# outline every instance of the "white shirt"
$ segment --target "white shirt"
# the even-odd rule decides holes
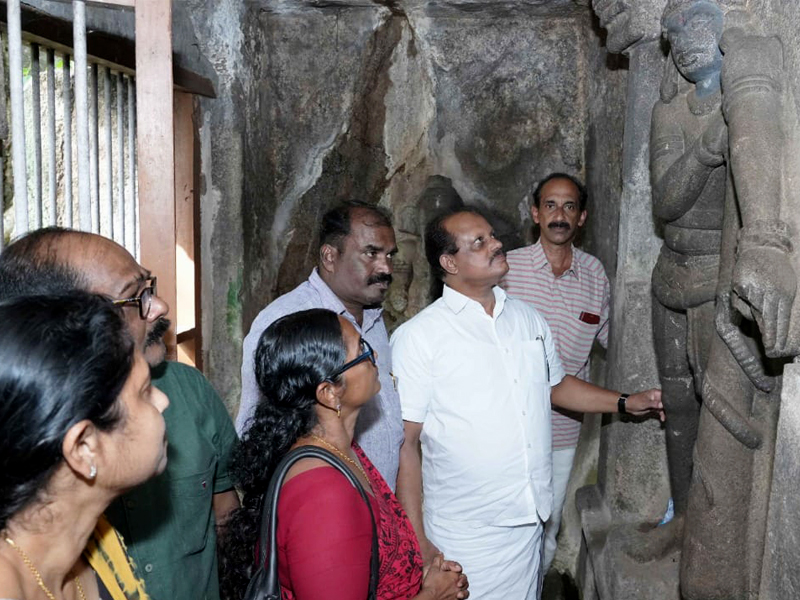
[[[550,387],[559,383],[565,375],[547,323],[533,307],[522,301],[507,297],[499,287],[493,288],[496,300],[493,316],[488,316],[480,304],[446,286],[442,297],[402,326],[392,335],[393,364],[404,420],[423,423],[421,438],[423,454],[422,467],[425,517],[435,522],[456,521],[487,525],[508,526],[547,520],[552,508],[551,465]]]

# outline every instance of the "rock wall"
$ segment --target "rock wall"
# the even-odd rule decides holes
[[[589,195],[588,218],[582,234],[582,247],[602,260],[614,290],[617,264],[617,252],[622,192],[622,168],[626,86],[628,71],[628,59],[620,55],[607,53],[604,42],[604,35],[594,15],[587,15],[583,25],[584,51],[586,55],[586,82],[588,97],[586,108],[585,157],[586,184]],[[584,415],[584,420],[566,497],[573,499],[579,487],[596,483],[601,425],[601,415]],[[579,570],[579,560],[582,537],[580,518],[575,502],[571,499],[565,505],[554,568],[575,578]],[[592,356],[592,380],[602,386],[606,381],[607,352],[596,346]]]
[[[584,75],[586,54],[580,17],[587,18],[587,10],[575,12],[573,3],[560,2],[547,19],[539,10],[473,3],[469,10],[423,4],[318,7],[267,1],[248,24],[245,37],[257,48],[249,98],[245,161],[243,317],[245,327],[266,303],[304,280],[316,262],[315,227],[321,213],[339,200],[354,197],[388,206],[401,221],[412,211],[431,174],[447,176],[466,203],[482,205],[496,215],[497,229],[510,249],[530,240],[529,192],[537,179],[556,169],[584,175],[587,92]],[[401,322],[425,301],[418,298],[410,310],[393,315],[393,322]],[[426,286],[413,286],[412,293],[425,294]],[[417,260],[415,271],[427,269]]]
[[[242,331],[243,223],[243,204],[245,148],[245,134],[248,122],[247,93],[252,81],[250,57],[255,50],[245,37],[242,25],[248,18],[248,6],[236,0],[217,0],[211,3],[200,0],[187,0],[181,3],[189,26],[187,36],[191,34],[196,40],[193,52],[207,59],[216,74],[216,99],[198,99],[195,104],[195,125],[198,131],[201,162],[200,199],[201,241],[200,255],[202,278],[201,282],[203,358],[204,370],[226,403],[230,411],[235,414],[239,402]]]

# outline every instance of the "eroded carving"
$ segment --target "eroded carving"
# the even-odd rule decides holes
[[[438,211],[461,206],[465,203],[454,188],[450,179],[439,175],[428,177],[426,188],[415,203],[404,208],[398,217],[396,224],[396,232],[398,252],[394,260],[393,282],[384,304],[385,316],[390,330],[416,314],[429,303],[431,282],[423,247],[422,236],[425,223]]]
[[[635,45],[644,41],[658,39],[661,33],[660,20],[666,0],[592,0],[592,6],[600,21],[600,25],[607,31],[606,47],[611,52],[616,53],[627,52]]]
[[[723,114],[727,125],[728,149],[725,154],[728,171],[716,316],[718,335],[714,335],[703,387],[703,400],[681,562],[681,590],[688,600],[755,597],[759,588],[765,540],[780,385],[784,357],[797,355],[800,336],[792,329],[796,286],[793,250],[796,232],[784,216],[796,212],[796,203],[782,188],[788,138],[796,134],[792,131],[794,101],[787,102],[782,43],[777,37],[764,35],[750,13],[734,9],[726,14],[725,32],[719,45],[724,55],[721,77]]]
[[[629,545],[629,553],[643,561],[664,555],[680,542],[692,473],[692,454],[697,433],[702,383],[714,330],[714,301],[717,284],[726,181],[725,153],[727,132],[722,112],[720,82],[722,56],[719,46],[723,31],[723,13],[715,3],[705,0],[689,1],[669,0],[662,18],[664,33],[670,45],[670,56],[661,90],[661,96],[653,111],[650,151],[653,212],[664,224],[664,243],[653,273],[653,326],[658,370],[667,415],[666,434],[670,484],[675,510],[674,521]]]

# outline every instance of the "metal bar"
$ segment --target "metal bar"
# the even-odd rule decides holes
[[[48,112],[47,135],[48,157],[48,225],[52,226],[56,225],[57,205],[57,176],[56,153],[56,116],[55,53],[54,49],[47,49],[47,100]]]
[[[29,227],[28,213],[27,176],[25,137],[22,58],[21,21],[20,0],[8,0],[7,9],[9,52],[9,59],[12,126],[12,167],[14,176],[15,236],[19,236],[27,232]]]
[[[89,136],[90,144],[89,148],[90,176],[91,183],[90,190],[90,196],[92,211],[92,232],[100,234],[101,224],[99,190],[99,151],[98,128],[98,64],[92,63],[89,69]]]
[[[105,5],[123,7],[135,7],[135,0],[85,0],[90,5]],[[73,1],[71,0],[57,0],[56,1],[65,3]]]
[[[126,221],[128,211],[126,206],[125,189],[125,164],[124,121],[123,98],[123,82],[121,73],[117,73],[116,78],[116,101],[117,133],[116,137],[117,143],[117,194],[118,208],[121,218],[121,226],[118,243],[128,248],[127,239],[129,236],[129,225]]]
[[[137,256],[138,224],[138,198],[136,192],[136,127],[135,104],[135,85],[133,77],[127,77],[127,105],[128,127],[127,131],[128,153],[128,177],[130,184],[130,200],[129,202],[132,239],[132,243],[129,249],[134,256]]]
[[[135,5],[135,0],[88,0],[89,4],[107,5],[114,6],[125,7],[129,7],[133,8]]]
[[[86,31],[85,0],[73,0],[73,24],[75,79],[76,132],[77,137],[78,189],[79,223],[80,230],[91,231],[91,207],[89,153],[88,106]]]
[[[113,159],[112,121],[111,98],[111,78],[110,69],[106,67],[103,70],[104,106],[104,125],[106,158],[105,162],[106,178],[107,183],[105,204],[108,217],[109,227],[109,232],[108,237],[115,239],[116,226],[114,216],[114,192]]]
[[[3,250],[5,237],[4,217],[5,211],[5,183],[4,179],[5,157],[4,147],[5,143],[8,139],[8,131],[6,97],[5,60],[0,60],[0,253]],[[4,48],[2,32],[0,33],[0,49]]]
[[[3,252],[5,236],[3,215],[5,211],[4,202],[4,171],[5,165],[3,145],[4,144],[0,143],[0,252]]]
[[[41,228],[42,224],[43,201],[42,192],[42,141],[41,118],[40,49],[38,44],[31,44],[31,67],[30,71],[32,104],[31,111],[31,122],[33,137],[33,190],[34,194],[33,215],[35,228]]]
[[[65,226],[70,228],[74,225],[73,210],[73,179],[72,156],[72,97],[71,90],[70,57],[67,53],[63,55],[62,80],[63,118],[64,124],[64,203],[65,201],[63,222]]]
[[[144,266],[158,269],[159,283],[159,296],[171,306],[176,306],[175,196],[173,95],[172,44],[172,0],[148,0],[136,3],[135,20],[135,37],[137,46],[136,59],[138,182],[141,221],[140,226],[141,261]],[[170,358],[176,356],[174,324],[165,338]]]

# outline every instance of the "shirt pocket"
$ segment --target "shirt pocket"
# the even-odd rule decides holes
[[[599,319],[597,323],[589,323],[581,319],[580,316],[576,316],[571,321],[573,329],[570,336],[571,340],[570,344],[581,354],[590,350],[594,342],[594,340],[601,326]]]
[[[202,551],[208,542],[208,534],[212,524],[213,494],[214,477],[216,465],[212,463],[210,467],[193,475],[184,476],[170,480],[170,500],[173,504],[173,515],[176,522],[175,532],[177,537],[175,541],[180,547],[184,555],[194,554]]]
[[[544,338],[538,337],[532,340],[520,342],[520,352],[522,356],[520,363],[523,371],[520,375],[527,382],[531,384],[549,384],[550,378],[550,367],[545,350]]]

